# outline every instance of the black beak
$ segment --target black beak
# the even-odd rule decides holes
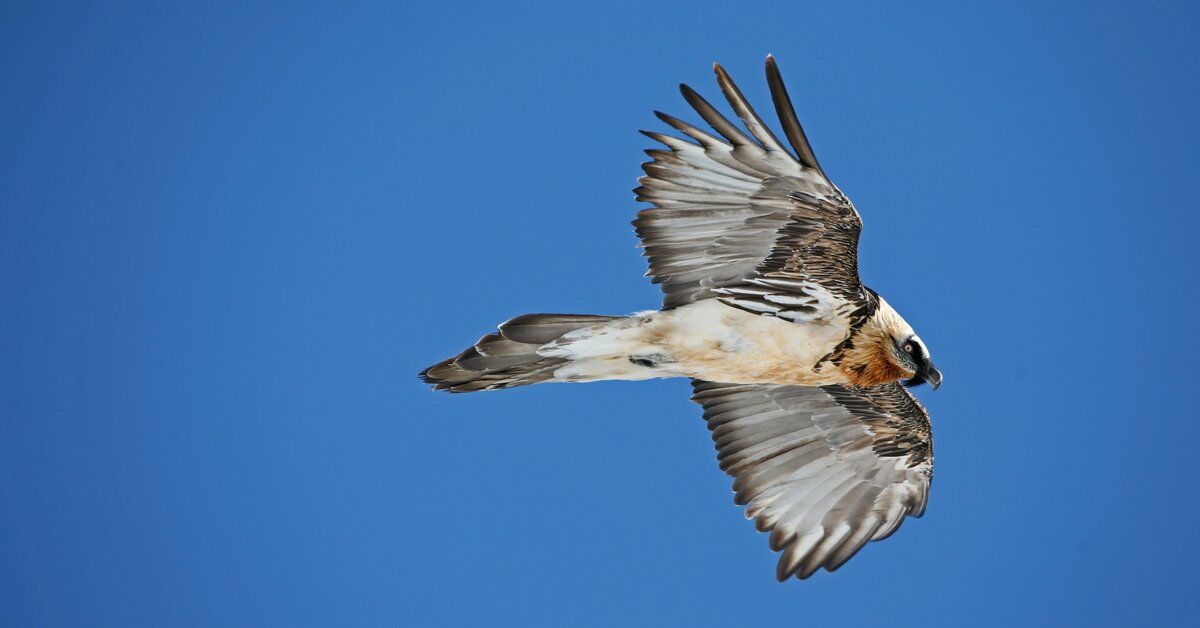
[[[934,391],[939,387],[942,381],[942,375],[939,370],[935,368],[929,360],[925,360],[920,366],[913,378],[905,381],[904,384],[909,387],[914,387],[924,383],[928,383]]]

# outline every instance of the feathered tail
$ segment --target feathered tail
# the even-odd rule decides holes
[[[456,356],[435,364],[420,373],[421,378],[436,389],[454,392],[469,392],[508,388],[553,380],[556,369],[568,361],[562,357],[550,357],[539,354],[537,350],[571,332],[608,323],[621,317],[590,315],[526,314],[512,319],[500,325],[498,333],[487,334],[471,347]]]

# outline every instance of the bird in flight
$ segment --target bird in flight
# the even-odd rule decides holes
[[[688,86],[680,85],[684,99],[716,134],[657,111],[656,116],[685,137],[642,131],[665,147],[649,150],[636,200],[651,204],[633,221],[653,277],[665,294],[662,309],[625,316],[527,314],[513,318],[459,354],[429,367],[419,375],[438,390],[470,393],[539,383],[688,377],[716,445],[720,467],[732,477],[736,500],[779,552],[777,579],[807,578],[821,568],[836,570],[870,541],[890,536],[906,517],[924,513],[932,474],[932,440],[928,414],[906,388],[926,383],[936,390],[942,380],[922,339],[882,297],[859,281],[857,249],[862,222],[852,202],[828,179],[800,126],[774,58],[766,57],[766,77],[781,129],[794,152],[789,151],[756,113],[721,66],[713,65],[720,88],[744,131]]]

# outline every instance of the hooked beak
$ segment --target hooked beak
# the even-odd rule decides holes
[[[943,377],[939,370],[935,368],[929,360],[925,360],[920,366],[913,378],[904,382],[907,387],[914,387],[927,382],[934,391],[941,385]]]

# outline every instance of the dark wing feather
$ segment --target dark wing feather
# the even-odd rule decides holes
[[[635,224],[655,282],[663,284],[666,310],[711,297],[748,311],[794,319],[829,313],[813,311],[818,304],[829,308],[829,294],[839,302],[839,316],[858,310],[874,311],[870,294],[860,286],[857,269],[857,242],[862,223],[850,201],[825,177],[797,119],[773,58],[767,57],[767,78],[783,131],[799,158],[792,155],[759,117],[721,66],[715,65],[718,82],[729,104],[745,126],[745,133],[687,85],[680,86],[685,99],[716,132],[716,136],[661,112],[657,116],[692,141],[644,131],[669,150],[649,150],[637,199],[655,205],[640,212]]]
[[[895,531],[906,516],[919,517],[924,512],[932,475],[932,445],[930,423],[924,408],[898,382],[870,388],[724,384],[694,381],[694,401],[700,403],[717,447],[720,467],[734,479],[735,503],[747,506],[746,517],[755,519],[759,531],[770,532],[770,547],[781,552],[777,575],[781,581],[789,577],[807,578],[822,566],[829,571],[837,569],[869,541],[883,539]]]
[[[767,78],[775,108],[786,136],[796,153],[801,163],[810,168],[823,172],[800,124],[787,91],[784,85],[780,71],[773,56],[768,55],[766,63]]]

